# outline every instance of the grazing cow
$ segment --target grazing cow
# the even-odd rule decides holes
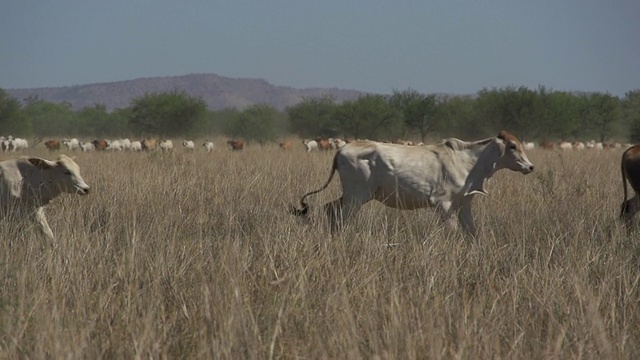
[[[148,151],[152,151],[156,150],[157,146],[157,139],[143,139],[141,142],[142,148],[143,150]]]
[[[532,142],[523,142],[523,146],[524,150],[529,151],[529,150],[533,150],[535,148],[535,144]]]
[[[319,189],[305,194],[300,201],[302,206],[301,210],[291,206],[290,213],[299,216],[307,216],[309,207],[305,200],[310,195],[318,193],[327,188],[337,170],[339,172],[343,193],[340,198],[325,205],[325,210],[328,217],[332,232],[339,230],[349,217],[355,213],[366,203],[374,199],[390,207],[407,210],[433,206],[444,221],[456,228],[457,224],[454,214],[456,214],[466,234],[476,235],[471,210],[471,202],[475,194],[486,194],[484,184],[496,171],[505,168],[527,174],[533,171],[534,166],[528,159],[519,140],[508,132],[502,130],[498,136],[473,142],[468,142],[453,138],[448,139],[438,144],[413,147],[373,142],[358,142],[347,145],[335,154],[329,180]]]
[[[583,142],[577,141],[572,144],[573,149],[578,150],[584,150],[585,148],[585,144]]]
[[[640,143],[639,145],[635,145],[625,150],[622,155],[621,166],[621,171],[623,183],[623,190],[624,196],[621,207],[620,217],[624,222],[629,233],[632,228],[632,221],[634,216],[640,209]],[[632,199],[627,199],[627,179],[635,193]]]
[[[572,148],[572,144],[569,142],[562,140],[558,145],[559,149],[564,150],[571,150]]]
[[[132,141],[131,144],[130,150],[133,151],[142,151],[143,149],[141,141]]]
[[[80,142],[80,147],[83,152],[94,151],[95,149],[93,143],[89,142],[82,142],[81,144]]]
[[[159,143],[159,146],[163,152],[167,152],[172,150],[173,148],[173,144],[171,140],[164,140]]]
[[[203,146],[208,153],[214,150],[214,143],[211,141],[205,141],[207,142],[203,143]]]
[[[60,141],[58,140],[47,140],[44,145],[47,149],[51,151],[55,151],[60,149]]]
[[[546,150],[553,150],[554,146],[553,142],[549,141],[544,141],[540,143],[540,148]]]
[[[20,138],[14,138],[10,137],[6,139],[0,139],[0,143],[2,147],[2,150],[6,152],[12,152],[29,149],[28,148],[29,146],[27,140]]]
[[[108,144],[106,140],[102,139],[97,139],[92,141],[93,147],[94,145],[94,150],[98,151],[102,151],[106,150],[109,144]]]
[[[227,147],[229,150],[238,151],[243,150],[244,146],[244,144],[242,140],[228,140],[227,143]]]
[[[284,142],[280,142],[279,144],[279,148],[283,150],[291,150],[293,145],[291,141],[286,141]]]
[[[77,138],[73,138],[71,139],[64,139],[62,140],[62,144],[70,150],[74,151],[80,148],[80,144]]]
[[[182,143],[183,148],[186,150],[191,151],[195,150],[195,145],[194,141],[190,140],[183,140]]]
[[[312,152],[310,151],[318,150],[318,143],[314,140],[308,139],[304,139],[303,142],[303,144],[307,150],[307,152]]]
[[[79,166],[70,158],[61,154],[56,162],[44,159],[23,157],[18,159],[5,160],[0,162],[0,217],[15,216],[9,219],[9,223],[13,223],[23,217],[33,217],[43,235],[51,241],[55,241],[54,235],[47,222],[43,208],[53,199],[62,193],[77,193],[83,195],[88,194],[90,188],[81,177]]]

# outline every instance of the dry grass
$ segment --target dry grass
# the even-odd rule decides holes
[[[312,216],[319,221],[308,225],[286,213],[286,206],[326,181],[331,160],[328,154],[306,154],[300,146],[289,153],[275,147],[250,147],[240,154],[219,148],[211,155],[199,148],[195,153],[153,154],[106,153],[76,154],[85,179],[94,191],[87,197],[64,195],[47,208],[50,225],[59,239],[59,248],[46,247],[33,226],[21,230],[5,226],[0,229],[0,358],[426,358],[597,358],[640,358],[640,241],[627,237],[616,217],[622,197],[619,163],[621,152],[530,152],[536,171],[528,176],[502,171],[488,183],[489,197],[477,197],[473,206],[481,238],[472,241],[443,230],[431,210],[397,211],[371,202],[344,232],[331,240],[318,210]],[[334,181],[329,190],[310,199],[315,208],[339,195],[339,181]],[[31,151],[36,155],[52,157],[44,152]]]

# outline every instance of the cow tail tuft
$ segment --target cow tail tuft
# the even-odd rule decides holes
[[[309,205],[304,201],[308,196],[316,194],[322,191],[327,188],[331,181],[337,169],[337,158],[340,152],[339,150],[334,156],[330,175],[328,179],[324,185],[320,188],[316,190],[310,192],[303,195],[300,201],[302,209],[298,209],[294,206],[290,204],[289,212],[296,216],[307,216],[309,209]]]

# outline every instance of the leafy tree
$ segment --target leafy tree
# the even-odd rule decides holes
[[[437,119],[437,113],[438,109],[435,95],[424,95],[412,89],[401,92],[394,91],[389,103],[402,117],[404,124],[407,128],[418,132],[423,143],[428,133],[434,129]]]
[[[278,134],[276,130],[277,110],[266,104],[258,104],[249,107],[237,115],[236,119],[227,123],[224,130],[225,134],[232,137],[241,137],[248,141],[255,141],[262,145],[270,141],[275,140]]]
[[[60,103],[54,103],[41,100],[35,99],[27,104],[24,108],[24,112],[31,121],[33,129],[33,133],[38,137],[57,136],[63,136],[72,135],[77,133],[76,122],[76,114],[72,109],[71,104],[66,102]]]
[[[623,114],[626,124],[629,129],[629,141],[636,143],[640,143],[640,88],[632,91],[627,92],[625,97],[621,102]]]
[[[584,113],[587,124],[597,133],[601,142],[603,142],[611,136],[613,127],[622,117],[622,111],[619,99],[609,94],[596,93],[586,97],[587,102]]]
[[[315,137],[319,136],[328,137],[336,136],[340,131],[335,118],[336,106],[332,97],[327,96],[318,98],[305,98],[298,104],[287,108],[286,111],[289,121],[289,131],[303,137]]]
[[[182,135],[189,132],[193,126],[206,112],[207,106],[204,100],[198,97],[191,97],[183,92],[173,91],[166,93],[160,93],[148,94],[140,98],[137,98],[132,101],[129,123],[133,131],[139,134],[152,134],[168,136],[173,136]]]
[[[373,138],[388,137],[390,133],[397,132],[401,124],[401,118],[395,109],[391,107],[382,95],[365,95],[354,101],[346,101],[337,107],[336,115],[335,115],[342,133],[353,136],[357,138]]]
[[[22,110],[19,101],[11,97],[2,89],[0,89],[0,133],[4,135],[25,136],[31,135],[32,131],[31,123],[26,115]]]
[[[79,135],[97,137],[101,138],[105,137],[126,136],[129,132],[128,126],[129,114],[129,109],[118,109],[111,113],[108,113],[105,106],[97,104],[93,107],[83,108],[77,112],[77,127]]]
[[[541,120],[539,124],[537,133],[545,137],[553,137],[560,136],[561,139],[567,139],[571,137],[578,137],[583,131],[581,109],[583,107],[579,98],[574,95],[567,92],[551,92],[542,94],[542,102],[544,106],[544,110],[541,114]]]

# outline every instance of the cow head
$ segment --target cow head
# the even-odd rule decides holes
[[[64,155],[61,155],[56,162],[40,158],[29,158],[28,161],[33,165],[46,172],[46,178],[48,181],[49,186],[53,186],[57,190],[61,192],[72,193],[77,193],[83,195],[87,195],[90,189],[81,176],[79,167],[72,158],[70,158]]]
[[[501,131],[496,138],[502,151],[502,156],[497,167],[505,168],[525,174],[532,173],[534,166],[529,160],[524,151],[524,148],[521,142],[513,135],[505,131]]]

